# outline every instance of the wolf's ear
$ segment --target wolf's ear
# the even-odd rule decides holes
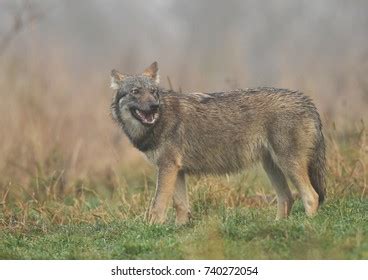
[[[111,88],[116,90],[120,88],[121,82],[125,77],[124,75],[117,71],[118,70],[113,69],[111,72],[111,84],[110,86]]]
[[[159,73],[158,64],[155,60],[149,67],[144,70],[143,75],[144,75],[153,79],[158,85],[160,81]]]

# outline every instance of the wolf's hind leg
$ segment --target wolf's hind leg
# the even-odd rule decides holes
[[[188,196],[186,184],[185,175],[183,171],[179,171],[176,182],[174,194],[173,199],[174,208],[176,209],[176,224],[181,225],[188,223],[191,216]]]
[[[285,176],[281,169],[279,167],[274,161],[271,156],[269,152],[264,156],[262,164],[264,169],[265,170],[272,185],[275,188],[277,196],[277,201],[278,207],[276,219],[280,219],[288,217],[292,207],[294,201]]]
[[[312,216],[316,214],[319,206],[319,199],[318,195],[311,184],[308,174],[308,170],[306,166],[294,163],[288,168],[288,175],[293,184],[295,185],[299,192],[301,196],[304,205],[305,211],[308,216]]]

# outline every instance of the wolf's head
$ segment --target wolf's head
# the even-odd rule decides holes
[[[112,114],[114,119],[123,126],[124,130],[132,135],[133,134],[138,134],[144,130],[143,128],[152,127],[158,120],[160,113],[159,108],[160,102],[158,93],[159,89],[158,85],[159,81],[158,67],[157,62],[153,62],[149,67],[145,69],[143,73],[138,75],[128,75],[122,74],[115,70],[111,70],[111,88],[115,89],[116,93],[112,105]]]

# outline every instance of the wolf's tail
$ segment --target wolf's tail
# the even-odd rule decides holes
[[[319,203],[323,203],[325,199],[326,194],[325,183],[326,163],[325,152],[325,144],[323,134],[322,135],[321,125],[319,125],[318,133],[316,141],[315,146],[314,152],[308,166],[308,173],[312,186],[319,196]]]

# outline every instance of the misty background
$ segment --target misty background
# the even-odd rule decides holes
[[[62,155],[61,170],[67,165],[69,174],[74,172],[78,178],[92,169],[102,169],[130,158],[135,152],[127,142],[122,133],[111,121],[109,106],[113,93],[109,86],[111,69],[115,68],[124,73],[138,73],[154,61],[158,61],[161,75],[162,86],[167,87],[169,76],[175,90],[208,92],[262,86],[270,86],[300,90],[313,98],[327,127],[331,122],[341,126],[353,126],[362,119],[367,118],[368,92],[368,2],[363,0],[349,1],[341,0],[307,1],[284,0],[280,1],[234,0],[230,1],[210,0],[193,1],[161,0],[144,1],[82,0],[76,1],[0,0],[0,158],[0,169],[11,178],[24,176],[24,169],[37,163],[46,166],[57,166],[59,161],[49,164],[55,151]]]
[[[159,63],[163,82],[165,86],[169,75],[175,86],[188,90],[213,91],[236,87],[275,86],[304,90],[321,102],[324,109],[333,110],[337,98],[348,106],[350,101],[368,98],[368,2],[363,0],[359,1],[329,0],[325,1],[233,1],[208,0],[204,1],[174,1],[168,0],[140,1],[86,1],[30,1],[33,8],[41,13],[42,17],[20,32],[6,50],[8,55],[20,55],[25,61],[30,57],[45,68],[45,74],[53,71],[52,57],[57,55],[73,77],[83,77],[83,82],[90,82],[88,78],[97,75],[107,77],[111,68],[119,68],[122,72],[137,73],[156,59]],[[1,0],[0,5],[0,35],[10,29],[13,14],[25,1]],[[53,80],[57,77],[47,77]]]

